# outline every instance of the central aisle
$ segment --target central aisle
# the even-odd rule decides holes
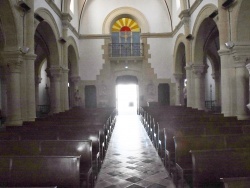
[[[145,131],[137,115],[119,115],[112,135],[106,156],[99,175],[97,181],[95,188],[114,188],[118,187],[125,188],[166,188],[173,188],[175,187],[168,173],[165,169],[155,149]]]

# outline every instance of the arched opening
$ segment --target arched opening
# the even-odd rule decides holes
[[[205,18],[200,25],[196,36],[194,53],[194,59],[195,65],[202,65],[203,67],[201,71],[201,77],[197,78],[197,74],[195,79],[201,79],[200,80],[201,86],[195,86],[196,88],[200,88],[200,99],[197,99],[197,95],[195,101],[203,101],[199,108],[208,110],[213,111],[220,112],[220,72],[220,58],[218,52],[220,47],[219,42],[219,33],[218,28],[216,24],[213,19],[209,18]]]
[[[138,90],[138,81],[137,77],[133,76],[126,75],[124,76],[118,76],[116,80],[116,106],[118,110],[118,114],[136,114],[138,106],[138,95],[139,97]]]
[[[55,108],[59,108],[57,104],[53,102],[61,99],[55,96],[55,92],[54,88],[51,88],[52,77],[58,76],[61,74],[58,72],[50,72],[50,67],[59,67],[59,55],[56,38],[54,32],[50,26],[47,22],[43,21],[37,27],[35,33],[35,53],[37,57],[35,61],[35,68],[36,90],[36,103],[37,108],[36,110],[38,115],[46,115],[51,112],[55,112]],[[60,67],[58,70],[59,71]]]
[[[175,71],[174,75],[176,80],[176,105],[187,105],[187,96],[186,91],[187,93],[186,84],[186,80],[187,82],[186,75],[186,69],[185,71],[186,61],[185,46],[183,42],[180,42],[177,48],[175,58]]]

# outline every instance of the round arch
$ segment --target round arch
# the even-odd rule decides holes
[[[207,4],[209,5],[204,6],[201,10],[197,16],[197,18],[194,25],[192,35],[195,36],[193,43],[194,44],[192,48],[192,59],[195,65],[196,64],[202,64],[203,60],[203,46],[207,37],[204,35],[203,35],[205,32],[204,28],[206,28],[206,30],[211,29],[216,26],[218,28],[217,24],[213,19],[209,18],[209,15],[216,10],[217,10],[217,7],[216,6],[212,4]]]
[[[4,50],[7,51],[15,51],[19,48],[19,44],[17,25],[14,13],[12,7],[15,7],[11,5],[9,0],[1,0],[0,3],[0,12],[2,13],[1,16],[1,22],[0,24],[2,28],[2,32],[3,31],[5,32],[1,34],[4,39]]]
[[[136,21],[140,27],[142,33],[146,33],[149,32],[149,25],[144,15],[139,11],[138,10],[131,7],[123,7],[114,10],[108,14],[108,15],[105,19],[103,24],[103,28],[102,30],[103,34],[110,34],[111,28],[115,21],[125,16],[130,18]]]
[[[79,54],[78,50],[77,45],[74,38],[71,36],[69,36],[67,41],[68,47],[68,52],[69,66],[68,66],[70,70],[70,72],[69,76],[77,76],[79,75],[78,64]]]
[[[57,24],[53,16],[47,9],[43,8],[40,8],[35,11],[35,12],[45,19],[36,26],[35,31],[39,33],[39,35],[45,43],[48,50],[49,50],[48,63],[49,66],[53,65],[54,66],[59,66],[60,62],[60,52],[59,48],[58,41],[60,34]]]
[[[179,34],[176,40],[176,41],[174,49],[174,69],[173,73],[183,73],[182,68],[183,70],[182,57],[180,57],[184,54],[185,56],[185,42],[186,38],[185,38],[184,34]]]
[[[122,76],[118,76],[116,79],[116,84],[128,84],[133,83],[134,84],[138,84],[138,78],[136,76],[128,75],[124,75]]]

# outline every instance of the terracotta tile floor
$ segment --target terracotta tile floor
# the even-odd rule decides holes
[[[164,188],[174,188],[175,186],[171,178],[166,170],[163,165],[155,149],[145,131],[137,115],[119,115],[117,118],[117,122],[111,138],[107,153],[96,183],[95,188]]]

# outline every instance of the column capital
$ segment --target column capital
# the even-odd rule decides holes
[[[22,57],[26,60],[31,60],[35,61],[37,56],[36,54],[28,54],[30,53],[26,54],[25,56]]]
[[[234,54],[233,57],[236,64],[235,65],[236,69],[238,67],[242,67],[242,68],[246,66],[249,61],[250,57],[250,56],[246,55],[242,55]]]
[[[205,65],[201,64],[193,64],[192,66],[192,70],[195,75],[197,76],[201,76],[201,75],[204,71]]]
[[[173,75],[176,80],[177,81],[181,81],[179,80],[183,78],[183,73],[174,73]]]
[[[48,75],[51,79],[54,79],[58,81],[60,80],[62,73],[62,68],[60,67],[51,67],[48,69],[46,69],[46,71]]]
[[[191,65],[187,65],[185,66],[185,70],[188,71],[192,70],[192,63]]]
[[[68,68],[63,68],[62,66],[62,73],[64,74],[68,74],[69,70]]]
[[[179,15],[179,17],[182,21],[185,20],[183,23],[185,23],[185,21],[188,21],[188,24],[190,19],[190,14],[188,9],[186,9],[182,11],[181,12]]]
[[[68,28],[71,20],[72,20],[72,18],[70,14],[68,13],[62,13],[62,19],[61,17],[62,21],[62,24],[63,28]]]
[[[249,72],[250,75],[250,60],[248,60],[248,62],[246,66],[246,67]]]
[[[70,79],[70,81],[76,84],[77,83],[81,80],[80,76],[71,76]]]

